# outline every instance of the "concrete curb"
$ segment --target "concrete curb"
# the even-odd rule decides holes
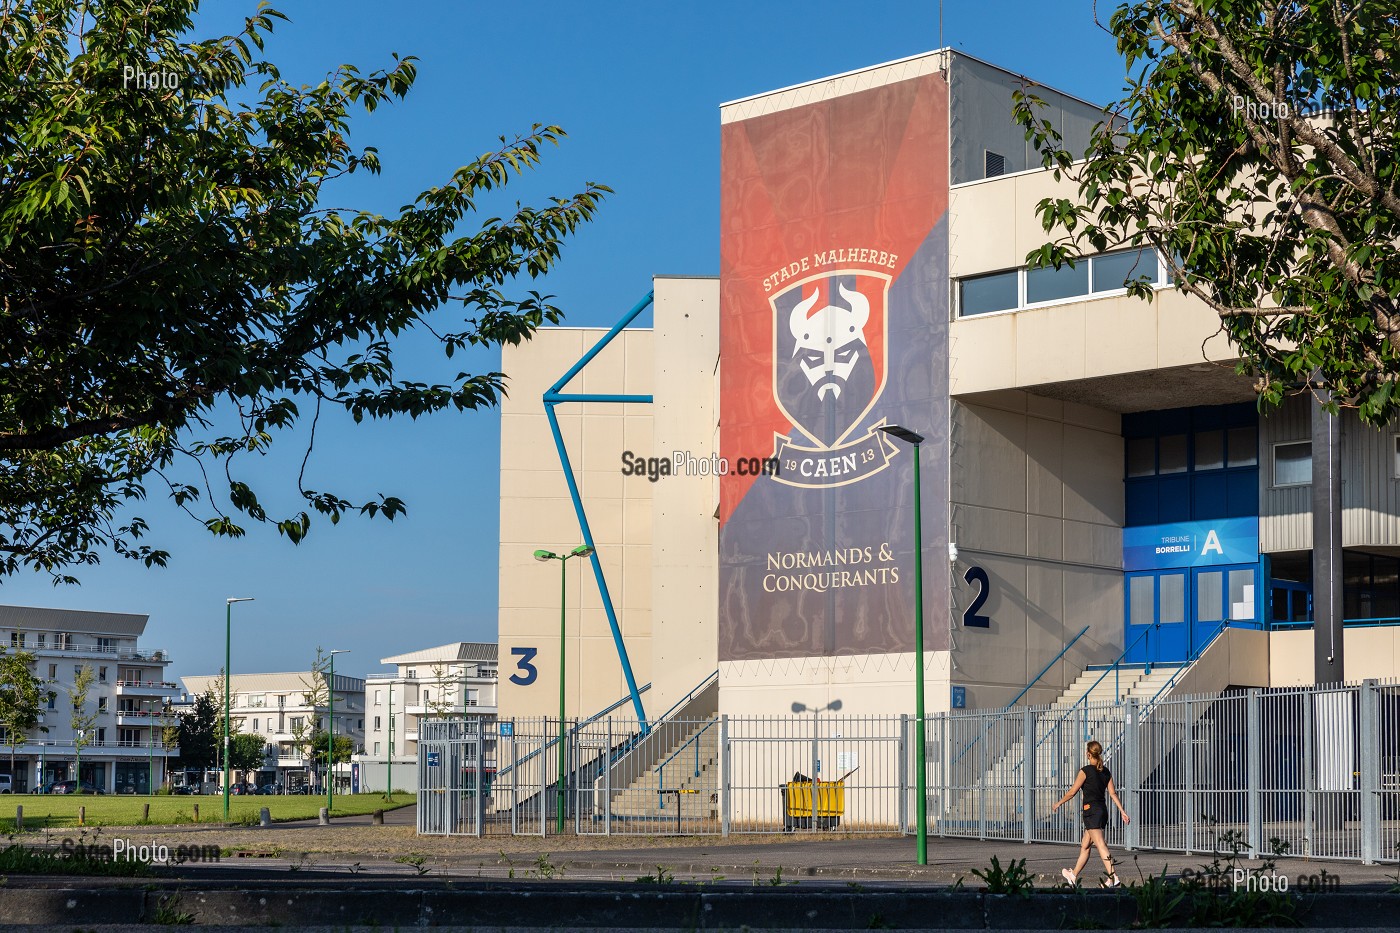
[[[521,882],[504,889],[500,883],[464,888],[358,890],[348,885],[217,889],[167,885],[132,888],[0,888],[0,915],[9,924],[58,924],[87,927],[100,924],[182,923],[251,927],[280,926],[460,926],[541,929],[676,928],[691,930],[750,929],[976,929],[1127,928],[1138,910],[1132,897],[1123,893],[1039,894],[1019,898],[973,892],[930,891],[921,889],[856,891],[831,888],[714,888],[675,884],[658,886],[601,883]],[[1400,912],[1400,897],[1373,893],[1338,893],[1301,899],[1300,920],[1313,927],[1391,928]]]

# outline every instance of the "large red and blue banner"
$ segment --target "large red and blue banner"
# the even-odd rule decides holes
[[[913,650],[913,450],[879,429],[898,424],[925,436],[922,461],[926,650],[948,648],[948,277],[947,273],[948,89],[943,74],[931,73],[726,122],[722,134],[721,349],[720,451],[725,458],[776,457],[776,475],[721,477],[719,656],[720,661],[905,652]]]

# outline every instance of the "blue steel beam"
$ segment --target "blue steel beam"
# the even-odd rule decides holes
[[[643,733],[649,732],[649,726],[624,641],[571,463],[559,426],[555,410],[556,405],[567,402],[650,403],[654,400],[651,395],[564,394],[561,390],[606,346],[652,303],[654,295],[650,290],[622,319],[544,394],[543,399],[548,420],[583,538],[583,543],[593,549],[589,558],[636,715]]]

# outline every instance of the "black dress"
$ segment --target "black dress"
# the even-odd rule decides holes
[[[1082,787],[1082,814],[1086,830],[1106,830],[1108,819],[1106,796],[1107,787],[1113,776],[1106,766],[1101,770],[1091,764],[1080,769],[1085,778]]]

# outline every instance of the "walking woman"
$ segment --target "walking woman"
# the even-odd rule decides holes
[[[1071,886],[1075,885],[1090,856],[1091,845],[1096,848],[1107,873],[1106,887],[1116,887],[1120,885],[1104,835],[1108,820],[1106,796],[1113,801],[1125,825],[1131,821],[1122,805],[1113,782],[1112,772],[1103,764],[1101,743],[1091,740],[1085,749],[1090,763],[1080,770],[1072,787],[1051,809],[1054,813],[1082,790],[1082,812],[1084,823],[1084,832],[1077,862],[1074,869],[1062,869],[1062,875]]]

